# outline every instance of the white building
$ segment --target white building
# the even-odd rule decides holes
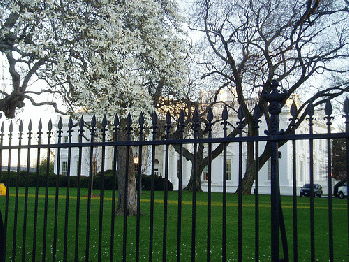
[[[290,140],[279,149],[281,156],[279,160],[279,177],[281,194],[292,195],[293,185],[293,146]],[[313,146],[314,152],[313,157],[314,183],[322,185],[324,194],[327,194],[327,140],[313,140]],[[299,188],[310,181],[309,172],[310,163],[309,152],[309,144],[308,140],[298,140],[296,143],[296,161],[297,191],[299,194]],[[238,186],[238,175],[239,156],[238,143],[231,143],[227,148],[226,160],[227,184],[227,192],[235,192]],[[222,153],[212,161],[212,192],[223,192],[223,167],[224,159]],[[178,190],[178,162],[180,159],[179,155],[172,146],[169,146],[168,159],[168,176],[174,187],[174,190]],[[156,148],[154,166],[155,174],[160,176],[165,177],[166,149],[166,145],[158,145]],[[259,179],[259,193],[264,194],[270,194],[270,159],[258,173]],[[85,176],[89,175],[90,169],[90,147],[81,148],[82,152],[81,165],[81,175]],[[143,148],[143,154],[142,173],[151,175],[151,146]],[[79,148],[74,147],[71,151],[71,156],[70,175],[77,175],[79,158]],[[322,115],[318,115],[314,121],[313,133],[327,133],[327,127]],[[183,157],[182,164],[183,169],[182,172],[183,187],[188,184],[191,172],[191,163]],[[60,174],[66,174],[68,167],[68,149],[60,149]],[[280,130],[287,126],[291,118],[289,106],[285,106],[280,115]],[[93,150],[92,162],[94,161],[95,172],[99,172],[101,168],[101,148],[97,148]],[[104,166],[104,170],[112,169],[113,163],[113,148],[107,146]],[[68,129],[68,118],[63,116],[62,143],[69,142]],[[301,126],[296,130],[297,134],[309,134],[308,122],[304,121]],[[202,174],[202,190],[207,191],[208,182],[206,179],[207,167]],[[242,155],[243,169],[243,174],[245,171],[247,154],[246,153],[246,143],[244,143]],[[75,126],[72,135],[72,143],[77,142],[79,137],[78,126]],[[258,134],[263,135],[266,129],[266,125],[262,118]],[[87,142],[90,137],[89,131],[85,129],[84,136],[81,141]],[[222,125],[214,133],[214,137],[222,137]],[[263,153],[265,142],[259,142],[259,154]],[[228,121],[235,125],[237,121],[236,116],[232,115]],[[221,108],[218,107],[213,111],[220,116]],[[138,164],[138,157],[135,155],[135,164]],[[185,145],[188,149],[192,149],[192,145]],[[90,122],[89,118],[85,116],[85,121]],[[250,191],[254,192],[254,186]]]
[[[279,173],[280,193],[286,195],[291,195],[293,192],[293,145],[290,140],[278,150],[281,154],[279,161]],[[324,194],[328,193],[327,184],[327,140],[313,140],[313,159],[314,183],[322,185]],[[297,190],[298,194],[301,186],[310,182],[309,171],[310,166],[309,149],[309,140],[299,140],[295,142],[296,148],[296,172]],[[232,143],[227,146],[226,161],[227,192],[235,192],[238,186],[239,168],[239,147],[238,143]],[[211,188],[213,192],[223,192],[223,174],[224,160],[223,153],[212,160],[212,181]],[[258,173],[259,181],[259,194],[270,194],[270,178],[271,166],[269,160]],[[168,173],[169,179],[173,184],[174,188],[178,188],[177,168],[180,157],[172,147],[169,151],[169,169]],[[164,176],[165,172],[165,146],[161,146],[157,152],[157,168],[159,175]],[[191,170],[191,163],[183,157],[183,186],[186,186],[189,181]],[[326,133],[328,128],[320,115],[318,120],[314,120],[313,133]],[[280,129],[285,128],[291,117],[289,113],[284,110],[280,115]],[[207,171],[206,167],[202,175],[202,190],[208,191]],[[243,174],[245,173],[247,157],[246,146],[244,142],[243,147],[242,158]],[[296,131],[297,134],[307,134],[309,133],[307,120]],[[265,123],[261,122],[259,131],[260,135],[264,135],[264,131],[267,129]],[[264,151],[265,142],[259,142],[259,155]],[[238,119],[231,119],[235,125]],[[254,185],[250,191],[254,192]]]
[[[80,176],[88,176],[90,173],[90,162],[92,158],[92,165],[95,173],[100,172],[101,168],[101,159],[102,153],[101,148],[93,148],[91,152],[91,147],[72,147],[70,155],[69,157],[69,149],[67,148],[56,149],[55,158],[55,173],[57,173],[57,160],[59,159],[60,163],[60,167],[59,174],[66,175],[68,171],[68,166],[70,169],[69,171],[71,176],[77,176],[79,171],[79,163],[81,167],[80,170]],[[62,116],[62,132],[61,134],[60,143],[79,143],[81,138],[81,143],[86,143],[90,142],[91,137],[91,133],[89,128],[85,125],[83,134],[80,138],[79,127],[75,121],[74,123],[73,132],[71,132],[71,138],[68,131],[69,129],[69,116]],[[113,157],[113,151],[111,147],[106,147],[105,152],[104,170],[108,170],[112,169]],[[89,125],[92,117],[89,115],[84,115],[84,121]],[[81,152],[81,159],[79,160],[80,150]],[[56,137],[56,144],[58,141],[58,137]],[[70,167],[68,164],[70,156]],[[59,120],[58,118],[57,124]]]

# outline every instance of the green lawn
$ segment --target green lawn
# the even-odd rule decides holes
[[[346,200],[333,199],[334,243],[335,261],[349,261],[348,252],[348,216]],[[318,261],[328,261],[328,211],[326,198],[315,198],[315,254]],[[255,240],[255,217],[254,196],[243,196],[243,261],[254,261]],[[233,194],[227,194],[227,261],[237,261],[238,251],[238,208],[237,204],[238,196]],[[298,250],[300,261],[310,261],[310,243],[309,198],[298,198],[298,230],[299,246]],[[207,193],[197,193],[196,261],[206,261],[207,239]],[[211,261],[221,261],[222,239],[222,193],[212,193]],[[259,199],[260,209],[260,261],[270,261],[270,197],[262,194]],[[164,192],[155,192],[153,261],[162,261],[163,245]],[[177,246],[177,192],[169,192],[167,238],[167,261],[177,261],[176,254]],[[191,235],[192,193],[184,191],[183,196],[181,254],[181,261],[190,260],[191,252]],[[148,261],[149,253],[150,192],[146,191],[141,195],[141,210],[144,214],[141,218],[140,261]],[[102,240],[102,261],[109,261],[110,251],[111,205],[112,191],[105,191]],[[99,214],[100,202],[98,198],[93,198],[91,202],[91,224],[90,261],[97,261],[99,237]],[[49,188],[46,261],[52,261],[55,205],[55,188]],[[68,230],[68,261],[74,261],[75,241],[76,189],[70,189],[70,206]],[[64,221],[66,201],[66,188],[60,188],[58,224],[57,261],[62,261],[64,248]],[[25,189],[20,187],[18,202],[17,243],[16,261],[22,261],[23,245],[24,195]],[[28,216],[25,251],[27,260],[31,260],[32,251],[34,200],[35,188],[29,188],[28,207]],[[36,261],[42,261],[43,243],[43,220],[45,197],[45,188],[40,188],[38,217]],[[7,261],[13,261],[12,253],[15,203],[15,188],[10,188],[10,207],[7,232]],[[79,233],[79,260],[84,261],[86,242],[86,216],[87,198],[81,198]],[[282,201],[287,230],[290,259],[292,261],[293,252],[292,227],[292,197],[283,196]],[[127,261],[135,261],[136,239],[136,217],[129,217],[128,224]],[[120,261],[122,257],[123,243],[123,217],[116,217],[115,228],[114,261]],[[5,213],[5,196],[0,196],[0,206],[4,219]],[[82,196],[87,194],[86,189],[82,189]],[[100,193],[95,190],[94,194]]]

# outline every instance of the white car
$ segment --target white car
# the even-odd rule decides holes
[[[348,196],[347,185],[347,183],[344,184],[344,185],[338,188],[338,197],[342,199],[343,199],[343,198]]]

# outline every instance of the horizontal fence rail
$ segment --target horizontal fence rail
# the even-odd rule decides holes
[[[127,119],[119,120],[117,116],[111,122],[105,117],[99,122],[96,117],[85,116],[78,120],[60,118],[55,126],[50,121],[45,129],[40,121],[35,131],[31,122],[26,130],[22,121],[16,129],[12,122],[8,125],[2,124],[0,132],[0,180],[4,185],[0,199],[0,209],[2,217],[0,222],[1,256],[6,261],[225,261],[293,261],[348,261],[349,257],[349,207],[349,198],[345,200],[334,198],[332,172],[332,141],[341,139],[346,144],[345,161],[348,163],[349,115],[348,100],[345,104],[346,131],[333,133],[330,103],[326,104],[325,113],[319,120],[323,133],[319,133],[315,121],[314,110],[310,104],[307,110],[308,118],[302,133],[279,129],[281,107],[273,112],[272,106],[275,101],[269,98],[271,121],[263,127],[257,107],[255,111],[254,135],[248,137],[242,108],[236,116],[228,114],[227,108],[222,109],[222,117],[214,117],[210,108],[203,122],[196,110],[192,116],[166,114],[163,119],[154,114],[148,123],[141,114],[137,124],[132,123],[130,114]],[[299,198],[299,187],[304,180],[310,185],[309,198]],[[287,119],[290,127],[297,127],[298,116],[293,105]],[[247,183],[247,172],[252,172],[251,195],[244,195],[242,184]],[[319,177],[317,172],[321,172],[326,194],[320,193],[321,198],[316,198]],[[285,177],[289,177],[290,194],[283,195],[281,187]],[[280,155],[281,148],[289,148],[287,155]],[[323,155],[319,153],[318,141],[325,150]],[[303,154],[307,162],[296,160]],[[321,168],[314,168],[318,162],[322,163]],[[283,165],[283,159],[287,160],[287,169]],[[233,128],[237,131],[231,136]],[[234,161],[229,158],[235,156]]]

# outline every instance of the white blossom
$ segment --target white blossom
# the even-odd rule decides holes
[[[28,71],[39,60],[45,61],[37,71],[37,75],[45,80],[52,86],[59,86],[67,101],[72,105],[71,110],[82,107],[92,112],[102,111],[113,116],[116,112],[123,116],[129,113],[139,114],[140,109],[146,113],[153,112],[153,101],[154,87],[162,81],[164,85],[163,92],[170,90],[180,95],[186,80],[186,44],[182,34],[178,30],[180,21],[176,9],[176,4],[170,0],[159,1],[147,0],[123,1],[113,1],[103,0],[97,1],[71,0],[57,1],[51,0],[43,2],[38,0],[20,0],[14,3],[10,0],[3,0],[0,4],[0,11],[2,15],[0,27],[1,36],[5,36],[10,31],[3,25],[10,15],[19,14],[15,24],[9,29],[18,39],[11,51],[22,56],[23,61],[28,61]]]

